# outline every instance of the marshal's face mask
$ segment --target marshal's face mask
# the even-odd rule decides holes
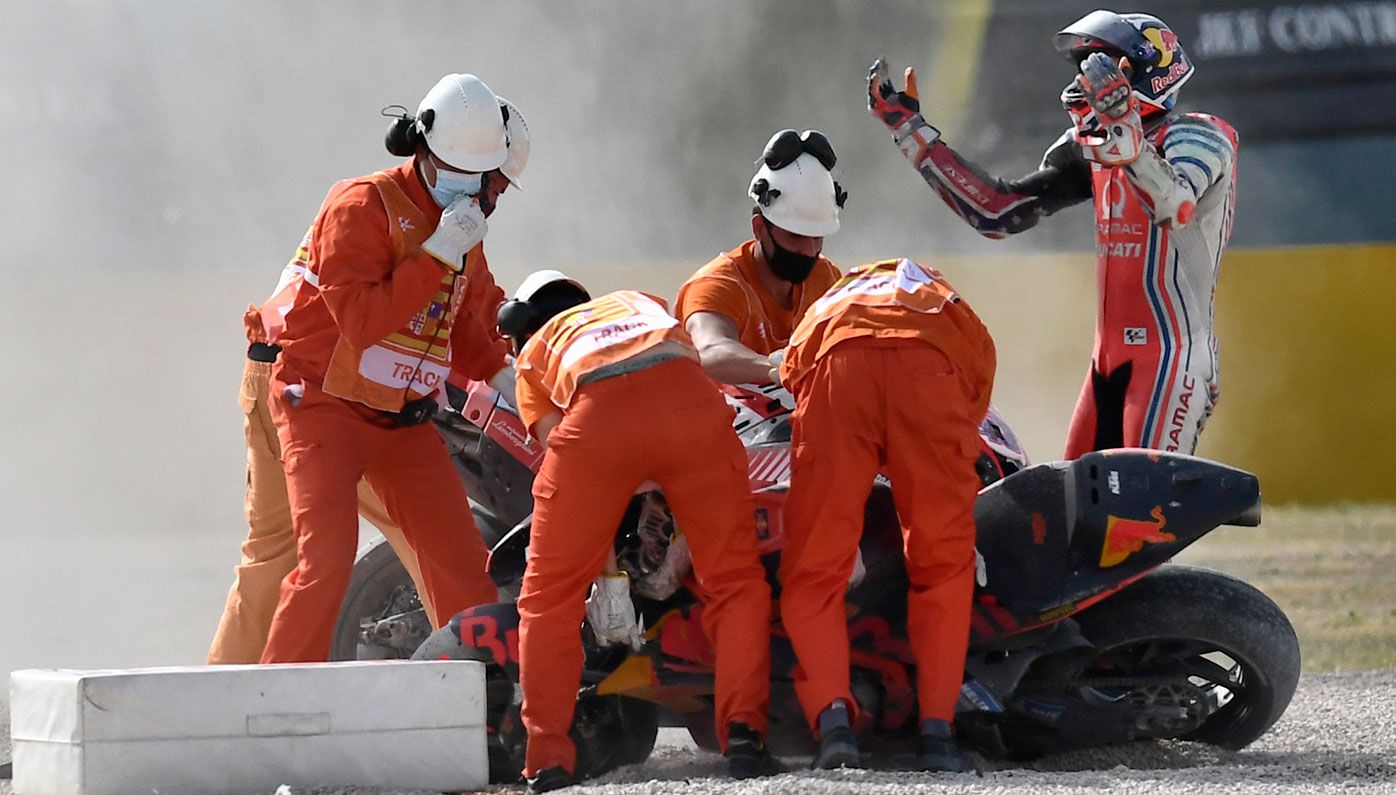
[[[436,183],[426,187],[443,211],[462,196],[478,196],[484,185],[484,172],[463,172],[442,168],[435,155],[427,159],[436,174]]]
[[[429,191],[438,205],[444,209],[462,196],[475,196],[480,194],[483,183],[484,174],[478,172],[470,173],[450,171],[438,166],[435,169],[435,184],[429,187]]]

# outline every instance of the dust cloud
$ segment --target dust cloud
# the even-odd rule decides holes
[[[414,105],[443,72],[473,71],[523,110],[533,132],[533,155],[520,191],[510,191],[492,219],[488,247],[497,278],[507,290],[538,267],[562,267],[601,290],[631,285],[671,296],[688,272],[749,235],[747,184],[764,141],[780,127],[822,128],[841,153],[837,176],[851,194],[842,232],[827,242],[826,253],[844,267],[879,256],[1029,252],[1032,246],[1087,246],[1088,216],[1065,218],[1029,243],[989,244],[946,213],[864,112],[864,74],[873,57],[885,54],[898,63],[928,63],[951,4],[850,4],[826,0],[691,3],[615,2],[78,2],[13,0],[0,31],[0,174],[0,361],[0,673],[32,666],[99,667],[200,662],[216,621],[242,536],[243,449],[235,400],[243,357],[241,310],[267,294],[332,182],[392,164],[381,144],[384,105]],[[1092,275],[1085,260],[1032,267],[946,268],[1002,340],[999,399],[1038,459],[1056,455],[1090,346]],[[1030,169],[1039,150],[996,160],[1003,167]]]

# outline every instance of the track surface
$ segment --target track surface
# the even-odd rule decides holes
[[[911,793],[988,793],[1029,792],[1058,794],[1112,791],[1174,795],[1193,792],[1276,793],[1396,792],[1396,668],[1383,671],[1305,676],[1284,719],[1246,751],[1229,752],[1191,743],[1146,743],[1045,758],[1027,769],[979,760],[985,772],[979,777],[867,771],[814,772],[805,770],[754,782],[735,782],[723,777],[726,768],[719,757],[695,749],[680,730],[662,730],[659,748],[646,764],[622,769],[605,778],[564,792],[579,795],[638,795],[642,793],[671,793],[675,795],[734,795],[738,793],[862,793],[884,795]],[[333,787],[309,789],[281,788],[279,795],[424,795],[419,792]],[[0,709],[0,762],[8,758],[8,714]],[[518,786],[490,788],[495,793],[521,792]],[[0,795],[13,795],[9,782],[0,781]]]

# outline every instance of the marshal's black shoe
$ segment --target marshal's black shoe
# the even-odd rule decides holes
[[[950,726],[946,721],[928,719],[921,724],[920,746],[917,762],[918,769],[930,772],[948,772],[961,773],[974,772],[975,768],[963,755],[953,737]]]
[[[536,795],[570,786],[576,783],[571,774],[561,767],[551,767],[538,772],[533,778],[528,779],[526,791],[527,795]]]
[[[836,727],[824,733],[820,740],[819,749],[813,764],[814,769],[856,768],[860,766],[860,757],[855,737],[849,727]]]
[[[775,775],[786,772],[784,765],[770,753],[762,736],[749,726],[743,723],[733,723],[729,728],[725,757],[728,761],[730,776],[735,779],[747,779]]]
[[[816,721],[820,738],[818,751],[813,763],[814,769],[834,769],[842,767],[856,768],[860,766],[860,759],[855,737],[850,726],[850,717],[848,707],[842,700],[838,700],[820,712]]]

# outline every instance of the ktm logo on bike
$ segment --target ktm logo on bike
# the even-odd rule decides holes
[[[1151,513],[1153,521],[1129,519],[1109,515],[1103,545],[1099,566],[1103,568],[1112,567],[1122,562],[1131,555],[1142,550],[1145,544],[1156,544],[1176,541],[1176,535],[1162,531],[1166,524],[1166,519],[1162,513],[1161,506],[1156,506]]]

